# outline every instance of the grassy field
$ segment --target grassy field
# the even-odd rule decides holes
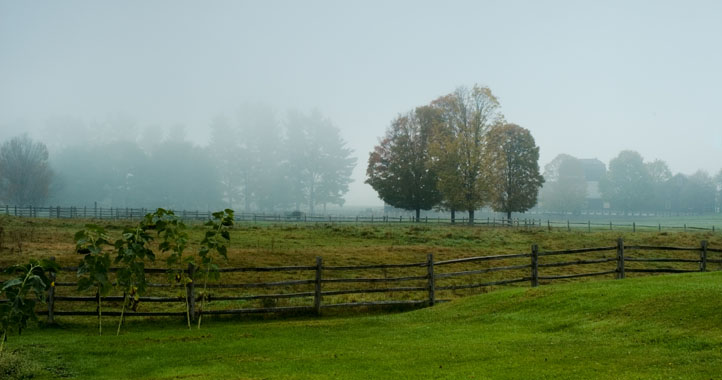
[[[316,256],[323,257],[325,266],[424,262],[428,253],[433,253],[436,261],[465,257],[529,252],[532,244],[538,244],[542,251],[586,247],[614,246],[618,237],[624,237],[626,244],[699,246],[701,240],[708,240],[711,247],[722,248],[722,233],[707,231],[672,232],[644,231],[576,231],[536,229],[518,229],[416,224],[385,224],[365,225],[324,223],[314,224],[264,224],[242,223],[232,229],[228,262],[220,262],[220,266],[253,266],[314,265]],[[74,253],[73,234],[89,221],[0,217],[0,225],[3,231],[0,241],[0,267],[34,258],[56,257],[60,265],[75,266],[81,258]],[[309,306],[314,301],[310,298],[260,300],[231,302],[215,301],[209,304],[209,309],[281,306]],[[223,281],[239,283],[295,280],[313,277],[308,273],[264,273],[224,274]],[[528,269],[438,280],[437,286],[495,281],[529,276]],[[424,267],[400,270],[373,270],[351,273],[325,272],[323,276],[388,277],[425,275]],[[540,275],[554,275],[613,270],[615,262],[594,265],[542,268]],[[493,266],[508,266],[528,264],[527,258],[439,267],[436,272],[472,270]],[[383,293],[358,295],[343,295],[324,297],[324,303],[338,303],[381,300],[390,295]],[[548,263],[557,260],[597,259],[614,257],[614,251],[603,253],[557,257],[545,257],[539,262]],[[629,256],[680,257],[694,259],[699,255],[694,252],[628,252]],[[452,299],[493,290],[493,286],[478,289],[437,292],[438,299]],[[184,311],[184,305],[156,305],[141,304],[141,311]],[[101,221],[111,234],[117,237],[128,221]],[[400,292],[393,295],[394,299],[415,300],[426,298],[423,292]],[[191,241],[199,242],[204,228],[197,224],[190,227]],[[653,267],[672,267],[693,270],[696,264],[655,263]],[[307,292],[313,290],[313,285],[287,287],[280,292]],[[153,289],[156,296],[181,296],[181,290],[164,291]],[[241,295],[269,294],[278,290],[256,289]],[[72,287],[59,288],[56,295],[78,294]],[[341,290],[358,284],[329,285],[323,290]],[[89,302],[73,310],[95,311],[95,304]],[[425,279],[412,283],[403,283],[402,286],[425,287]],[[65,273],[58,281],[75,281],[73,273]],[[153,282],[166,283],[165,274],[149,278]],[[162,256],[149,267],[164,267]],[[708,270],[720,270],[722,265],[709,263]],[[108,304],[105,311],[120,309],[116,304]],[[192,244],[187,253],[195,252],[198,247]],[[219,291],[213,295],[239,295]],[[57,310],[67,310],[63,304]],[[641,264],[629,263],[630,268]],[[517,285],[528,286],[526,282]]]
[[[722,297],[722,272],[555,285],[531,289],[509,289],[461,299],[431,308],[397,314],[268,320],[229,320],[211,319],[199,330],[187,330],[181,321],[132,321],[120,336],[97,336],[91,322],[68,323],[60,327],[33,328],[20,337],[12,336],[7,347],[34,361],[35,378],[132,379],[409,379],[426,378],[473,379],[580,379],[714,379],[722,372]]]
[[[711,246],[722,246],[722,233],[707,231],[654,231],[602,230],[592,231],[556,229],[549,231],[545,229],[514,229],[421,224],[338,224],[330,223],[308,224],[263,224],[243,223],[234,227],[231,232],[232,241],[227,265],[238,266],[283,265],[295,264],[306,265],[313,263],[316,256],[322,256],[328,265],[343,265],[388,262],[410,262],[423,261],[428,253],[434,253],[439,260],[462,257],[506,253],[528,252],[532,244],[538,244],[541,250],[549,250],[613,245],[618,237],[623,237],[630,244],[697,246],[702,239],[708,240]],[[90,221],[76,220],[34,219],[0,216],[0,266],[31,258],[55,256],[62,265],[76,265],[79,259],[73,252],[74,247],[73,234]],[[98,221],[116,238],[128,221]],[[203,232],[203,227],[197,224],[190,227],[191,241],[198,242]],[[198,247],[191,244],[190,253]]]

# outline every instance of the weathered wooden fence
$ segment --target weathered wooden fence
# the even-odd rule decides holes
[[[597,221],[546,220],[534,218],[518,218],[508,219],[487,217],[475,219],[473,225],[482,226],[527,229],[535,228],[539,229],[576,231],[621,230],[636,232],[637,230],[656,231],[668,230],[681,231],[716,231],[716,226],[703,227],[688,225],[672,226],[659,223],[655,225],[649,224],[601,222]],[[5,205],[0,207],[0,214],[24,217],[59,219],[137,220],[151,211],[145,208],[107,208],[102,207],[18,206]],[[416,220],[411,216],[366,215],[360,216],[322,215],[308,215],[304,213],[271,214],[257,213],[235,213],[236,222],[271,223],[281,223],[285,222],[298,223],[336,223],[381,224],[412,223]],[[187,221],[204,221],[211,218],[212,211],[186,210],[174,210],[181,219]],[[453,220],[447,217],[430,217],[426,216],[420,218],[419,223],[430,224],[449,224],[468,225],[468,220],[464,217],[460,217]]]
[[[710,248],[705,240],[697,247],[625,245],[621,237],[614,246],[548,251],[540,251],[536,244],[527,252],[462,258],[438,261],[430,253],[423,262],[343,266],[325,265],[321,257],[317,257],[314,264],[302,266],[220,268],[222,282],[209,283],[205,295],[198,291],[204,274],[191,265],[184,272],[194,280],[184,286],[150,281],[149,287],[155,295],[138,298],[144,311],[126,311],[124,316],[186,316],[186,306],[192,320],[201,315],[221,315],[288,312],[321,314],[324,309],[366,306],[400,306],[423,307],[446,301],[448,296],[456,297],[466,295],[465,291],[478,292],[479,288],[526,283],[533,288],[556,281],[599,276],[613,276],[621,280],[629,273],[675,273],[707,271],[710,264],[717,264],[714,269],[722,269],[722,249]],[[50,322],[57,316],[96,316],[98,310],[88,309],[98,303],[99,295],[77,294],[74,274],[78,268],[63,267],[48,292],[47,315]],[[103,316],[117,316],[124,297],[120,295],[110,295],[99,300],[111,305],[111,311],[104,307]],[[162,268],[147,268],[146,273],[150,276],[165,276],[169,270]],[[262,280],[254,282],[238,282],[255,275]],[[245,307],[249,301],[260,301],[260,306]],[[205,310],[200,310],[198,302],[205,296]],[[339,296],[362,298],[337,301]],[[370,271],[381,271],[384,275],[368,275]],[[278,306],[279,300],[286,300],[290,305]],[[177,307],[172,310],[160,304],[173,304]],[[285,274],[287,278],[278,280],[277,274]],[[85,309],[74,306],[85,303]],[[181,294],[168,295],[174,291]],[[662,257],[665,253],[673,257]]]

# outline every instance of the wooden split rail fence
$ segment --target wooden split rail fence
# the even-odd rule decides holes
[[[185,288],[165,283],[149,283],[149,289],[165,289],[166,296],[147,296],[138,298],[141,304],[183,304],[174,311],[126,311],[124,316],[185,316],[187,311],[192,320],[201,315],[221,315],[288,312],[321,314],[324,309],[366,306],[387,306],[392,305],[417,307],[430,306],[449,299],[440,299],[438,295],[458,297],[480,288],[526,283],[533,287],[559,280],[569,280],[586,277],[607,276],[623,279],[629,273],[674,273],[708,271],[713,264],[716,270],[722,269],[722,249],[710,248],[705,240],[697,247],[626,245],[620,237],[614,246],[548,251],[540,251],[538,245],[533,245],[529,252],[463,258],[435,261],[432,253],[422,262],[410,263],[344,266],[325,265],[321,257],[317,257],[314,265],[296,266],[221,268],[221,279],[231,280],[252,274],[269,276],[273,273],[308,274],[303,277],[272,281],[223,283],[219,282],[208,284],[205,297],[206,310],[200,310],[198,302],[204,297],[199,290],[200,274],[191,264],[184,272],[195,281],[188,283]],[[98,296],[73,294],[78,282],[61,280],[53,275],[54,286],[49,289],[46,315],[51,323],[56,316],[96,316],[98,310],[72,310],[75,303],[98,304]],[[102,297],[103,302],[114,303],[118,309],[124,297],[120,295]],[[166,274],[169,270],[161,268],[147,268],[146,273],[156,276]],[[239,302],[261,301],[261,307],[237,307]],[[69,277],[77,268],[63,267],[57,276]],[[367,298],[334,302],[335,296],[356,297],[360,295]],[[120,310],[102,311],[104,316],[119,316]],[[174,288],[183,295],[173,297],[167,296],[168,290]],[[277,306],[279,300],[297,301],[287,306]],[[383,276],[367,275],[368,271],[383,271]],[[660,257],[664,251],[673,257]],[[387,271],[401,271],[390,276]],[[565,272],[571,266],[579,269]],[[266,293],[257,291],[266,288]],[[593,267],[585,271],[580,268]],[[364,288],[357,284],[368,284]]]

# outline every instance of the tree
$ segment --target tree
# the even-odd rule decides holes
[[[209,146],[210,153],[217,167],[220,186],[224,199],[227,203],[227,207],[233,209],[236,204],[241,202],[243,198],[242,187],[241,188],[243,171],[237,168],[243,165],[240,155],[241,151],[239,140],[238,132],[225,117],[216,117],[211,124],[211,140]]]
[[[714,182],[717,190],[715,198],[716,201],[715,212],[719,213],[720,211],[720,207],[722,207],[722,169],[720,169],[714,177]]]
[[[417,223],[420,218],[420,210],[429,210],[441,201],[441,195],[437,188],[438,177],[433,169],[429,168],[428,164],[430,160],[428,148],[429,137],[431,130],[431,123],[421,121],[419,115],[425,115],[425,110],[417,110],[398,116],[391,124],[387,130],[385,136],[369,155],[366,183],[372,186],[382,200],[392,206],[408,210],[415,210]]]
[[[612,203],[613,207],[623,210],[625,213],[635,210],[641,210],[646,208],[652,195],[652,186],[651,177],[641,155],[635,151],[627,151],[620,152],[618,156],[610,161],[609,170],[606,177],[600,184],[600,188],[605,198]]]
[[[508,219],[511,223],[511,212],[524,212],[536,205],[538,192],[545,180],[538,171],[539,148],[528,130],[514,124],[498,124],[491,128],[485,137],[485,165],[488,175],[491,205],[494,211],[506,213]]]
[[[148,198],[152,195],[147,193],[145,186],[150,179],[147,173],[151,163],[147,154],[134,142],[124,141],[94,145],[90,144],[67,147],[58,154],[53,162],[57,172],[57,178],[63,181],[64,186],[53,196],[53,201],[76,205],[91,205],[96,201],[101,205],[116,207],[136,207],[146,205],[153,202]]]
[[[351,173],[356,164],[356,159],[351,156],[352,152],[341,137],[339,129],[316,110],[307,115],[299,112],[292,112],[288,114],[286,147],[285,152],[287,156],[286,163],[291,199],[298,210],[301,203],[307,203],[309,212],[313,214],[317,205],[335,204],[343,205],[344,201],[343,197],[348,191],[348,185],[352,182]]]
[[[483,165],[484,147],[483,138],[490,126],[504,118],[498,111],[499,103],[489,88],[475,85],[470,89],[461,86],[451,94],[442,97],[432,102],[431,106],[441,111],[442,122],[434,129],[430,150],[430,164],[439,176],[438,186],[443,198],[443,204],[452,211],[459,210],[468,210],[470,224],[474,223],[474,212],[488,202],[489,196],[483,174]]]
[[[687,186],[683,190],[683,195],[687,202],[688,211],[700,213],[713,212],[715,209],[715,198],[716,188],[714,182],[707,172],[700,170],[688,177]]]
[[[10,204],[23,205],[40,205],[44,203],[48,196],[53,173],[48,162],[49,155],[46,147],[43,143],[34,141],[26,135],[22,135],[5,142],[0,148],[0,201]]]
[[[584,207],[587,194],[587,183],[585,178],[584,169],[580,160],[572,156],[565,154],[559,154],[549,163],[545,167],[544,177],[545,183],[541,192],[544,208],[548,210],[563,212],[578,212]]]
[[[651,207],[659,210],[664,209],[666,200],[664,195],[665,191],[664,188],[666,183],[672,176],[671,170],[664,161],[657,159],[651,162],[645,163],[645,165],[650,176],[652,191],[652,197],[649,201]]]

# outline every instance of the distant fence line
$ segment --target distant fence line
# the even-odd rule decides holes
[[[617,279],[624,279],[627,273],[679,273],[708,271],[711,263],[722,264],[722,249],[710,248],[705,240],[697,247],[626,245],[620,237],[614,245],[603,247],[542,251],[534,244],[528,252],[471,257],[436,261],[431,253],[424,262],[343,266],[328,266],[320,256],[310,265],[222,268],[222,282],[230,273],[242,278],[251,278],[254,273],[287,273],[294,277],[280,281],[276,278],[239,283],[214,282],[207,287],[212,291],[226,291],[221,294],[205,294],[206,308],[201,311],[196,304],[202,297],[195,286],[196,268],[190,264],[185,272],[194,280],[180,286],[167,283],[149,283],[149,289],[156,291],[166,290],[166,295],[144,296],[138,299],[149,311],[126,311],[124,316],[185,316],[187,311],[158,311],[158,304],[184,304],[188,298],[188,313],[192,319],[202,315],[228,315],[287,312],[299,312],[321,314],[322,310],[366,306],[401,306],[424,307],[448,300],[438,298],[438,293],[527,282],[530,288],[560,280],[612,275]],[[98,311],[88,310],[87,303],[112,302],[117,308],[125,297],[117,295],[103,297],[73,293],[78,281],[65,281],[52,275],[53,285],[48,292],[47,310],[42,311],[52,323],[56,316],[96,316]],[[375,294],[376,299],[351,302],[334,302],[333,298],[342,295],[357,295]],[[262,300],[262,307],[240,307],[228,302]],[[674,257],[650,257],[638,254],[645,251],[674,252]],[[163,268],[146,268],[147,274],[164,274],[170,270]],[[298,299],[292,306],[277,306],[275,301]],[[579,268],[594,265],[593,271],[560,269],[574,266]],[[103,312],[104,316],[119,316],[122,312],[108,310],[107,305]],[[167,292],[172,288],[182,291],[182,296],[169,297]],[[77,272],[77,267],[63,267],[58,274]],[[381,270],[383,275],[368,275],[369,270]],[[474,267],[481,263],[500,263],[495,266]],[[86,303],[84,311],[73,307],[77,303]],[[258,289],[271,289],[269,293],[257,293]],[[61,294],[55,293],[58,288],[69,289]],[[594,253],[603,253],[594,257],[586,256]],[[563,259],[574,254],[575,259]],[[368,284],[362,288],[357,284]]]
[[[565,229],[569,231],[576,230],[585,230],[589,232],[593,230],[630,230],[634,233],[638,230],[657,231],[667,230],[688,231],[716,231],[716,226],[700,227],[684,224],[680,226],[657,225],[630,223],[602,223],[598,221],[590,221],[582,222],[566,220],[558,221],[533,218],[517,218],[509,219],[487,217],[474,219],[474,226],[504,227],[515,228],[544,228],[550,231],[554,230]],[[0,205],[0,214],[22,217],[60,219],[136,220],[141,218],[152,210],[144,208],[99,207],[20,206]],[[382,223],[388,224],[395,223],[415,223],[415,218],[407,216],[370,215],[356,216],[310,215],[303,213],[269,214],[258,213],[235,213],[235,220],[239,222],[301,223],[348,223],[371,224]],[[178,217],[186,221],[204,221],[211,218],[212,211],[186,210],[173,210]],[[468,218],[462,217],[453,219],[444,217],[430,217],[426,216],[420,218],[418,222],[426,224],[449,224],[468,225]]]

